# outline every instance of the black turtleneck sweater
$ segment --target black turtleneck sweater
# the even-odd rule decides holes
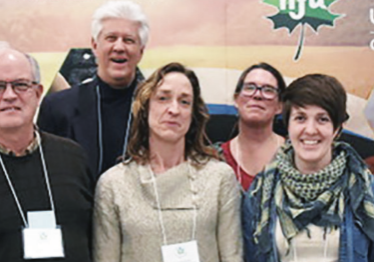
[[[131,104],[134,90],[135,90],[137,82],[135,79],[129,87],[121,89],[116,89],[111,87],[100,79],[99,78],[99,83],[101,102],[101,113],[103,152],[103,159],[101,173],[105,172],[109,168],[116,164],[118,162],[118,158],[122,156],[125,138],[127,129],[131,127],[126,125],[128,125],[128,121],[131,111]]]

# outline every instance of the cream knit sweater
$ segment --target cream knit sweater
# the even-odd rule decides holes
[[[156,175],[157,186],[168,245],[169,244],[191,241],[193,222],[193,206],[197,206],[197,213],[195,238],[198,244],[198,250],[201,262],[242,262],[242,237],[240,223],[240,194],[238,184],[231,168],[226,163],[210,160],[206,165],[198,169],[194,167],[189,168],[187,162],[168,170],[164,173]],[[162,262],[161,248],[163,241],[156,200],[154,186],[149,166],[138,165],[134,161],[128,164],[118,164],[102,175],[96,188],[94,219],[94,262]],[[191,190],[190,181],[191,180],[195,190]]]

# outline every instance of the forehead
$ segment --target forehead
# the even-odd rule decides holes
[[[277,87],[277,81],[275,77],[269,72],[263,69],[257,68],[252,70],[251,70],[246,76],[244,79],[244,83],[255,83],[261,85],[270,85],[276,87]]]
[[[128,19],[122,18],[107,18],[102,21],[102,29],[99,35],[118,34],[123,34],[137,36],[138,38],[139,27],[140,29],[140,24],[137,22]]]
[[[193,89],[189,79],[184,74],[177,72],[172,72],[167,74],[166,74],[160,84],[156,87],[156,92],[161,92],[176,93],[193,96]]]
[[[20,79],[31,79],[32,77],[32,73],[31,66],[25,55],[22,54],[17,52],[8,52],[0,55],[0,80],[13,81],[11,80]]]

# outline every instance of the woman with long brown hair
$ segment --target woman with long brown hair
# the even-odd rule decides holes
[[[152,261],[156,262],[181,261],[201,261],[208,262],[225,261],[229,262],[242,261],[242,241],[240,225],[240,195],[233,171],[228,165],[215,159],[213,151],[204,144],[205,125],[208,118],[207,110],[200,94],[199,82],[194,72],[177,63],[171,63],[159,69],[138,87],[133,107],[134,119],[128,153],[129,159],[107,171],[99,180],[96,192],[94,218],[94,261]]]

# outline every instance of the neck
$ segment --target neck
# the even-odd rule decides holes
[[[184,139],[176,143],[164,143],[150,139],[149,145],[150,147],[150,165],[152,169],[155,174],[164,172],[171,168],[176,166],[180,164],[185,161],[184,153],[185,147],[184,143]]]
[[[0,130],[0,144],[6,148],[12,151],[16,156],[21,155],[23,154],[34,138],[34,129],[32,126],[31,128],[27,128],[27,130]]]
[[[115,89],[124,89],[131,85],[131,84],[135,78],[136,75],[135,70],[131,75],[121,79],[112,79],[108,77],[102,76],[101,75],[99,71],[98,74],[98,75],[102,81],[109,85],[111,87]]]
[[[239,133],[237,137],[239,143],[243,145],[257,147],[258,144],[262,144],[270,139],[275,139],[273,138],[277,136],[273,131],[273,127],[272,123],[268,124],[269,125],[263,126],[245,125],[243,122],[239,122]]]
[[[329,165],[332,159],[332,155],[330,154],[326,154],[325,159],[324,157],[323,161],[315,162],[308,162],[302,161],[296,157],[295,156],[294,164],[297,170],[299,170],[301,174],[306,174],[304,175],[316,173],[324,168]]]
[[[263,170],[264,166],[270,162],[274,156],[277,150],[283,144],[284,139],[272,131],[272,125],[259,127],[253,126],[244,126],[239,123],[239,132],[238,136],[234,138],[230,144],[230,150],[236,161],[239,167],[243,169],[247,173],[253,176],[262,170]],[[238,176],[240,176],[240,171],[237,170]]]

